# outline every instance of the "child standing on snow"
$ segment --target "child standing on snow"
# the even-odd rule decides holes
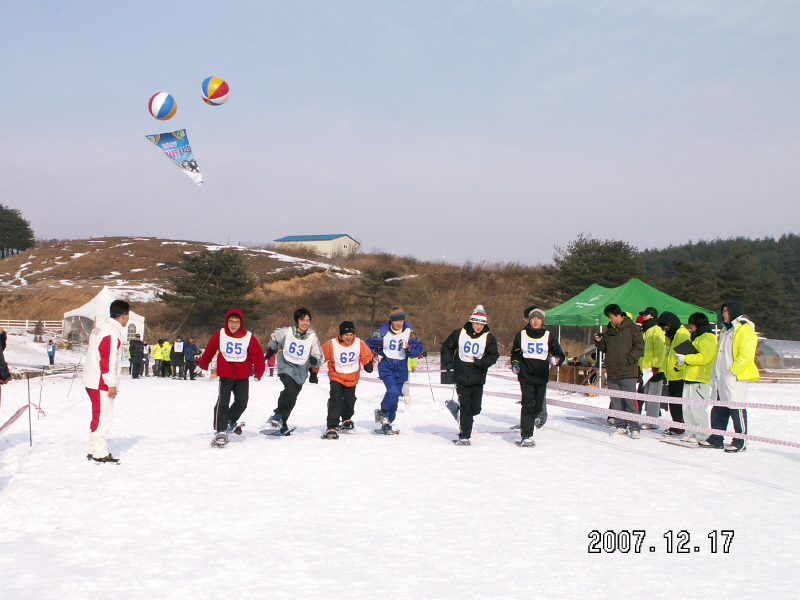
[[[387,434],[398,433],[391,428],[396,415],[399,399],[402,395],[403,383],[408,380],[408,357],[417,357],[421,355],[424,349],[419,338],[409,322],[405,320],[405,313],[401,308],[396,308],[391,311],[389,318],[367,341],[369,348],[375,353],[382,357],[379,363],[379,376],[387,389],[381,404],[380,410],[376,410],[376,421],[382,425],[380,432]]]
[[[230,308],[226,315],[223,328],[215,332],[211,337],[200,359],[200,368],[206,371],[217,352],[217,373],[219,377],[219,388],[218,397],[214,412],[214,424],[216,431],[214,442],[221,447],[229,442],[228,433],[241,434],[241,427],[237,422],[247,407],[249,396],[249,378],[252,373],[256,382],[264,375],[265,365],[263,349],[255,336],[244,328],[243,312],[237,308]],[[233,404],[229,404],[231,393],[234,397]]]
[[[517,333],[512,344],[511,359],[512,370],[517,375],[522,394],[520,423],[521,433],[521,440],[517,442],[517,446],[526,447],[536,446],[533,439],[534,427],[541,428],[547,420],[545,395],[551,366],[558,366],[566,359],[557,339],[545,329],[545,312],[537,307],[531,307],[525,310],[525,316],[528,323],[525,329]]]
[[[357,337],[354,323],[344,320],[339,327],[339,336],[328,341],[322,347],[322,352],[328,367],[328,376],[330,383],[330,395],[328,403],[327,430],[323,437],[327,439],[338,439],[337,427],[341,425],[341,429],[346,430],[353,429],[354,425],[352,420],[356,398],[356,386],[360,378],[360,369],[363,365],[365,371],[370,374],[373,370],[373,354],[365,342]]]
[[[318,371],[323,359],[318,338],[311,326],[311,312],[305,308],[300,308],[293,313],[295,325],[276,329],[271,336],[266,357],[267,361],[277,353],[278,376],[284,387],[278,398],[278,403],[273,415],[267,422],[274,427],[280,427],[280,434],[287,435],[291,433],[287,424],[288,419],[296,404],[297,398],[307,378],[310,383],[318,384]]]

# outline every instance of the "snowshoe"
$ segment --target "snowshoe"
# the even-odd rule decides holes
[[[399,431],[392,428],[391,424],[388,423],[384,425],[379,429],[374,429],[375,433],[385,435],[395,435],[400,433]]]
[[[470,438],[460,437],[458,439],[454,440],[453,441],[454,444],[460,446],[469,446],[471,445]]]
[[[87,454],[87,459],[92,461],[96,464],[110,463],[111,464],[120,464],[120,460],[114,457],[110,453],[106,456],[101,458],[97,458],[90,454]]]
[[[535,442],[533,438],[531,437],[525,437],[527,438],[522,438],[522,439],[515,442],[517,446],[522,447],[535,447]]]
[[[226,445],[229,441],[228,433],[224,431],[220,431],[222,432],[217,432],[213,440],[212,444],[218,447],[222,447]]]
[[[375,409],[375,422],[383,425],[383,426],[387,425],[391,426],[388,418],[388,412],[382,411],[379,409]]]
[[[292,432],[298,428],[296,426],[290,428],[286,426],[280,429],[263,429],[258,432],[265,435],[280,436],[290,436]]]
[[[334,440],[339,438],[339,436],[335,428],[331,428],[326,431],[321,437],[323,439],[330,439]]]
[[[352,420],[345,420],[341,423],[340,428],[342,430],[350,430],[354,429],[354,424]]]
[[[446,400],[445,405],[446,407],[452,415],[454,419],[458,422],[459,418],[459,413],[460,407],[459,403],[453,400]]]

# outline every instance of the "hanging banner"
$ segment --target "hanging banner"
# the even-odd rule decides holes
[[[199,185],[203,183],[203,179],[193,155],[185,129],[177,131],[159,134],[147,135],[147,139],[163,150],[166,155],[185,173],[196,183]]]

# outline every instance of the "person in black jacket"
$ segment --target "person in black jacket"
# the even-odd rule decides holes
[[[135,339],[129,342],[129,350],[128,350],[131,368],[130,369],[131,379],[137,379],[141,376],[142,368],[142,363],[144,359],[144,344],[141,340],[140,334],[135,334]]]
[[[563,363],[565,357],[557,339],[545,329],[545,311],[535,307],[529,307],[524,314],[528,323],[525,329],[517,333],[512,344],[511,359],[512,370],[517,375],[522,394],[520,423],[521,431],[521,440],[516,443],[522,447],[536,446],[533,440],[534,427],[541,428],[547,420],[546,400],[545,396],[551,366],[557,366]]]
[[[8,366],[5,359],[4,354],[7,344],[7,333],[0,327],[0,385],[7,384],[11,377]]]
[[[441,379],[443,384],[451,384],[455,383],[459,401],[457,406],[447,406],[459,422],[460,428],[458,439],[452,441],[458,445],[469,445],[475,416],[481,413],[482,396],[487,371],[499,358],[496,339],[489,331],[487,316],[482,305],[477,305],[468,322],[461,328],[453,331],[441,346],[441,360],[443,371]]]
[[[596,349],[603,353],[607,379],[606,384],[609,389],[635,393],[639,374],[639,360],[644,354],[644,342],[641,329],[625,314],[617,304],[609,304],[603,311],[609,321],[606,333],[594,333]],[[633,420],[616,419],[615,430],[609,435],[614,436],[629,434],[632,439],[640,439],[641,424]],[[637,401],[625,398],[611,397],[611,409],[639,415]]]

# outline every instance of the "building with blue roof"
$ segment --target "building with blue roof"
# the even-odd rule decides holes
[[[357,253],[360,248],[360,243],[347,234],[324,234],[320,235],[296,235],[283,237],[274,241],[278,250],[302,247],[310,248],[318,254],[328,256],[332,256],[336,254],[348,254]]]

